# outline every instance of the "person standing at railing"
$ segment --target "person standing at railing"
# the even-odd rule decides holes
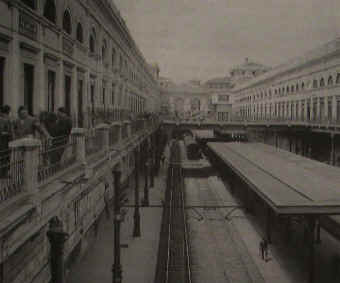
[[[24,106],[20,106],[18,110],[18,119],[15,121],[14,126],[14,138],[17,139],[31,137],[31,138],[35,137],[37,132],[47,139],[51,138],[50,134],[47,131],[40,123],[38,119],[28,114],[27,108]]]
[[[56,113],[52,112],[42,112],[40,115],[40,122],[45,128],[48,132],[50,134],[51,138],[52,139],[47,142],[43,142],[45,147],[44,149],[46,153],[44,157],[44,160],[47,165],[47,163],[52,164],[56,164],[60,160],[57,147],[58,147],[58,138],[57,121],[57,117]]]
[[[9,143],[13,138],[13,124],[9,116],[11,110],[10,106],[6,105],[5,105],[0,108],[0,178],[6,178],[8,175],[10,159],[9,144]]]

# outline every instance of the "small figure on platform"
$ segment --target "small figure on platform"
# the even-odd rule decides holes
[[[260,255],[263,261],[264,259],[265,261],[265,255],[264,244],[264,240],[262,239],[259,244],[259,249]]]
[[[269,261],[268,256],[268,252],[269,244],[267,240],[265,240],[267,239],[263,240],[263,245],[264,255],[264,259],[267,263],[268,259]]]

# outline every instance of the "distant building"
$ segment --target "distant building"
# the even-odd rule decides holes
[[[242,83],[246,81],[254,78],[272,69],[264,65],[251,61],[247,58],[246,58],[244,63],[240,65],[233,67],[230,71],[230,79],[233,83],[234,85]]]
[[[227,77],[223,77],[215,78],[211,79],[205,82],[205,86],[209,88],[216,89],[229,89],[233,87],[233,84],[230,78],[230,77],[225,76]]]
[[[84,1],[76,0],[70,1],[60,0],[56,1],[52,0],[36,1],[18,0],[16,1],[0,1],[0,9],[2,13],[0,32],[0,105],[9,104],[14,111],[21,105],[26,105],[30,114],[37,115],[42,111],[55,111],[59,107],[63,106],[79,127],[89,126],[88,116],[117,109],[126,113],[134,112],[155,111],[154,97],[159,96],[157,76],[159,71],[158,65],[149,66],[129,32],[124,21],[112,1]]]

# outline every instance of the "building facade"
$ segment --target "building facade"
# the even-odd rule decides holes
[[[59,106],[64,106],[75,122],[81,126],[89,125],[89,114],[110,113],[114,111],[133,112],[156,111],[155,107],[159,107],[159,102],[155,103],[159,94],[157,79],[152,73],[142,54],[131,37],[125,23],[112,1],[28,0],[17,0],[9,1],[1,0],[0,5],[1,14],[0,39],[0,105],[7,104],[12,106],[14,116],[19,105],[26,105],[31,115],[37,115],[42,111],[55,111]]]
[[[340,119],[340,99],[339,95],[340,79],[340,40],[336,39],[315,50],[275,68],[268,72],[238,86],[233,91],[235,94],[235,102],[233,105],[233,114],[241,119],[254,120],[285,120],[324,124],[325,123],[337,123]]]
[[[0,105],[10,104],[14,118],[19,105],[26,105],[31,115],[38,115],[42,111],[54,111],[62,105],[73,118],[73,132],[60,143],[59,136],[50,141],[31,138],[19,139],[11,142],[7,151],[1,154],[0,199],[0,283],[37,283],[60,282],[54,277],[72,270],[72,263],[84,253],[96,236],[105,205],[104,197],[105,189],[112,200],[115,180],[113,172],[121,172],[120,184],[122,188],[132,187],[134,172],[156,165],[160,141],[156,134],[159,130],[159,123],[155,115],[160,109],[160,91],[156,74],[151,70],[130,34],[116,7],[108,0],[0,0]]]

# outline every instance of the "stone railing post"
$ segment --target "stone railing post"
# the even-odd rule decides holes
[[[73,128],[71,134],[72,135],[76,138],[76,157],[77,161],[84,165],[86,164],[85,142],[85,131],[87,131],[83,128]]]
[[[23,165],[23,172],[22,170],[23,178],[23,187],[24,191],[29,193],[29,201],[33,203],[39,210],[40,204],[38,186],[38,177],[39,155],[39,148],[41,144],[40,140],[35,139],[31,138],[23,138],[10,142],[9,146],[12,150],[12,152],[16,152],[17,155],[22,155]],[[14,159],[20,159],[20,156],[15,156]],[[21,173],[16,172],[17,175]]]
[[[96,127],[98,131],[99,130],[101,138],[101,145],[103,150],[107,152],[110,150],[109,139],[109,129],[110,129],[109,125],[105,124],[101,124]]]

